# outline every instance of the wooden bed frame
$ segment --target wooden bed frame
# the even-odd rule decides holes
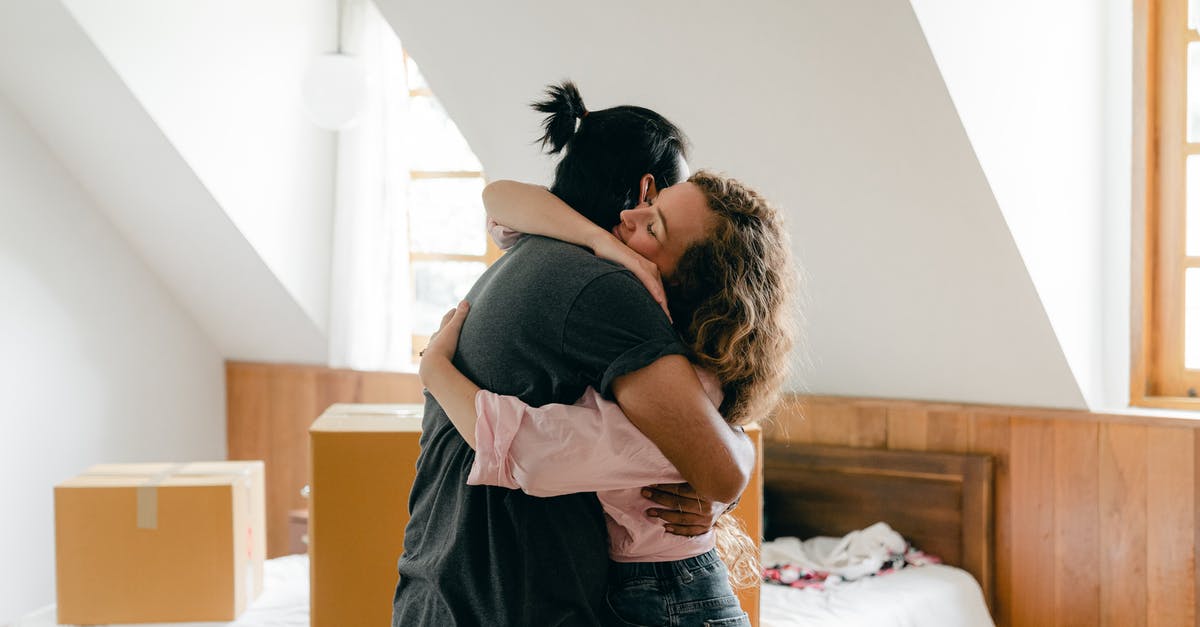
[[[839,536],[883,520],[919,549],[940,557],[944,563],[965,569],[978,580],[989,608],[993,608],[994,580],[992,457],[985,455],[917,452],[769,442],[764,447],[764,514],[767,539],[783,536],[811,537],[816,535]]]

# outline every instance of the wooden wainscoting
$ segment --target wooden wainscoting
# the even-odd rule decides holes
[[[995,547],[996,619],[1001,627],[1084,626],[1197,626],[1196,548],[1200,543],[1196,507],[1200,502],[1199,464],[1200,422],[1023,408],[812,396],[792,399],[764,432],[772,440],[886,449],[984,453],[995,456]],[[306,507],[299,490],[308,479],[308,426],[330,405],[338,402],[383,403],[421,402],[420,385],[415,375],[358,372],[317,367],[231,362],[226,364],[229,459],[265,459],[267,469],[268,556],[287,553],[288,510]]]
[[[993,454],[995,463],[996,620],[1001,627],[1086,626],[1196,626],[1196,547],[1200,543],[1196,515],[1200,483],[1197,479],[1200,421],[1164,419],[1038,409],[828,397],[793,398],[765,430],[768,440],[889,449]]]
[[[350,371],[311,366],[233,362],[226,362],[226,374],[228,459],[264,459],[266,477],[267,557],[275,557],[289,553],[289,510],[306,508],[307,504],[299,491],[308,482],[310,458],[308,428],[325,409],[335,403],[423,403],[419,379],[413,374]]]

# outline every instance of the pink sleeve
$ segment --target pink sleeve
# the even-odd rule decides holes
[[[499,249],[506,250],[512,246],[518,240],[526,234],[512,229],[500,224],[490,217],[487,220],[487,225],[490,236],[496,244]]]
[[[476,458],[466,483],[473,485],[490,485],[520,489],[528,494],[541,497],[575,493],[639,487],[657,483],[681,482],[682,477],[655,445],[627,419],[616,404],[605,400],[591,387],[575,405],[554,404],[533,408],[512,396],[501,396],[482,389],[476,396]]]

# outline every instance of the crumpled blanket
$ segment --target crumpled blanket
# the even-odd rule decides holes
[[[818,536],[803,541],[794,537],[783,537],[763,544],[761,558],[764,569],[764,581],[800,588],[813,587],[820,589],[826,585],[894,571],[902,568],[940,562],[938,558],[916,550],[884,522],[879,522],[864,529],[852,532],[840,538]]]

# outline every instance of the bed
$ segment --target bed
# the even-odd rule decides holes
[[[992,461],[990,456],[884,450],[774,442],[766,444],[764,458],[764,514],[767,538],[784,537],[841,536],[883,520],[919,548],[943,559],[943,564],[907,568],[885,575],[814,589],[799,589],[771,584],[762,585],[762,627],[857,625],[885,626],[962,627],[993,624],[988,611],[993,599],[993,564]]]

